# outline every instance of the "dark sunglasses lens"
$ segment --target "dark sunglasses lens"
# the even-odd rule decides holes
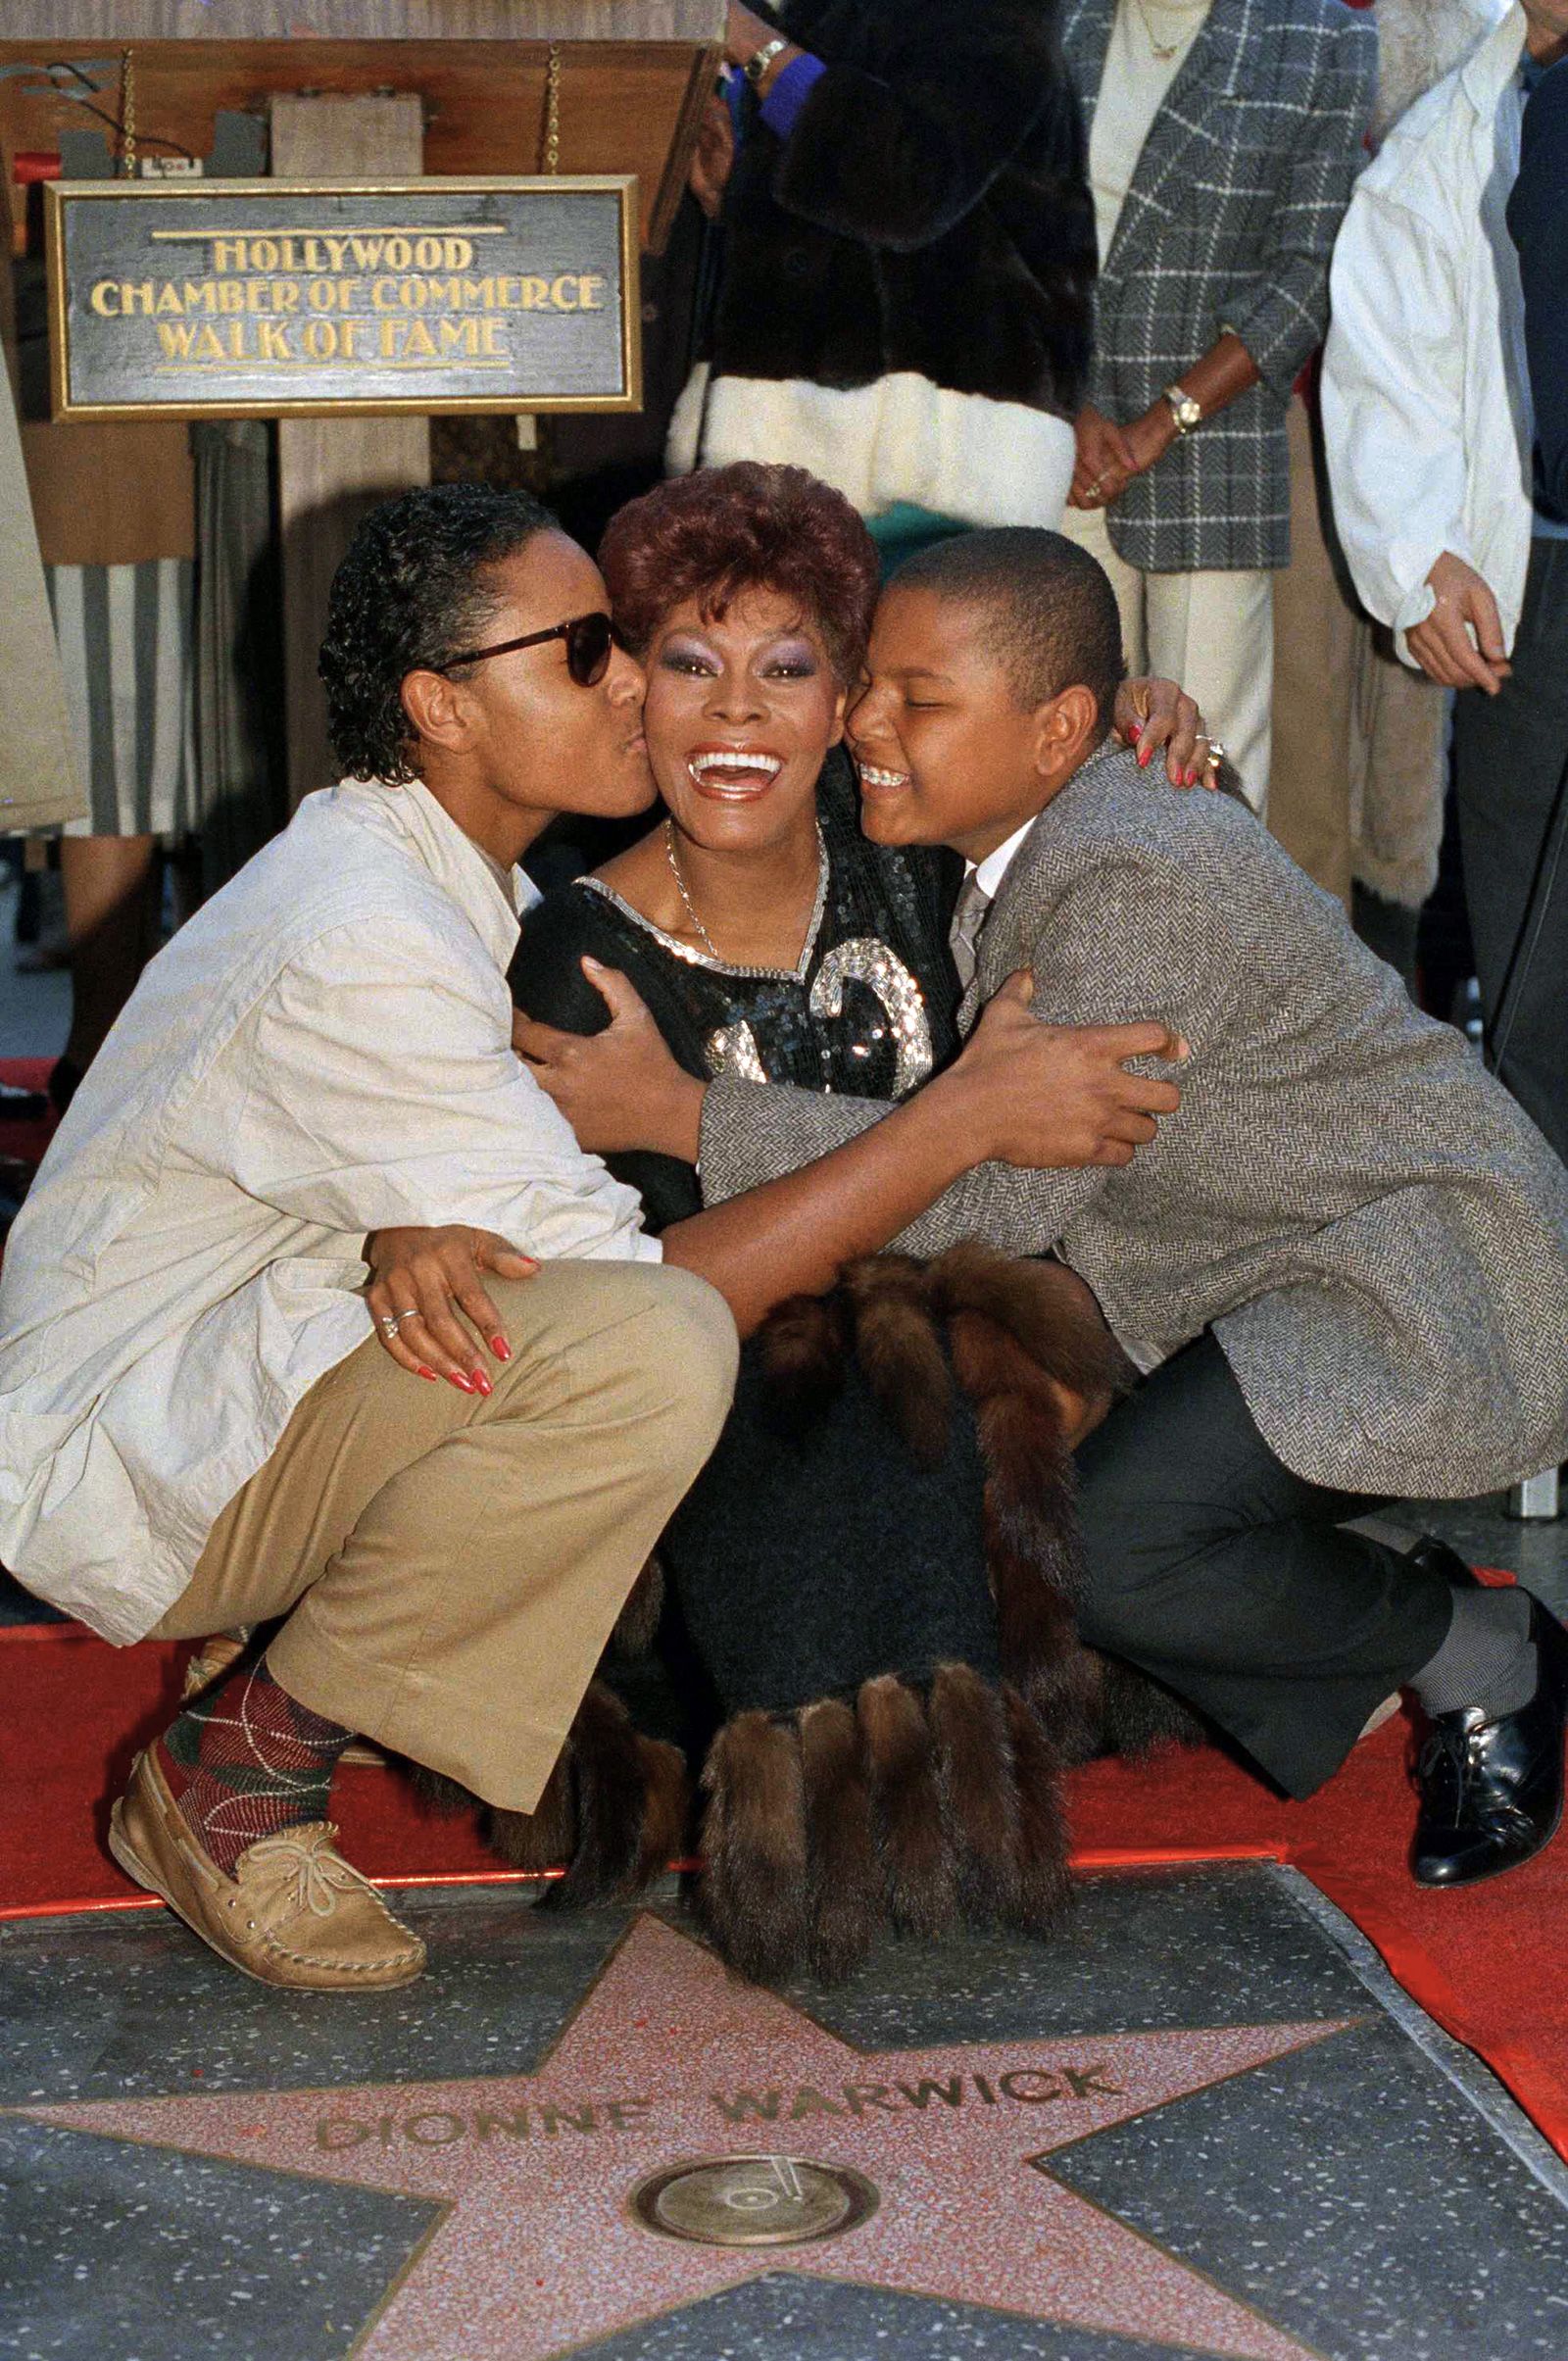
[[[608,668],[612,641],[611,619],[603,614],[595,614],[576,619],[566,636],[567,664],[571,680],[585,688],[597,685],[604,677]]]

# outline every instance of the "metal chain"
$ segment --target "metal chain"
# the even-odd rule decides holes
[[[554,176],[559,171],[560,133],[560,96],[562,70],[561,45],[553,40],[549,45],[546,70],[544,117],[541,143],[541,171]]]
[[[121,153],[122,171],[126,177],[134,177],[136,158],[135,72],[133,51],[128,48],[122,53],[122,100],[121,113],[122,129]]]
[[[673,819],[665,818],[664,835],[666,859],[690,923],[709,955],[722,964],[721,956],[694,907],[676,856]]]

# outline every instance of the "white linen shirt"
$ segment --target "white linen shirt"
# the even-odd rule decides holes
[[[1505,642],[1511,648],[1523,599],[1533,522],[1531,404],[1521,358],[1523,309],[1516,255],[1503,213],[1519,165],[1520,116],[1516,77],[1527,27],[1522,8],[1513,6],[1466,61],[1401,116],[1355,187],[1330,266],[1332,314],[1322,371],[1322,413],[1336,523],[1358,593],[1373,615],[1394,627],[1399,656],[1412,664],[1404,635],[1429,615],[1435,601],[1425,576],[1446,548],[1481,572],[1497,601]]]
[[[461,1221],[493,1230],[538,1257],[658,1259],[636,1198],[587,1153],[513,1050],[507,970],[533,887],[515,870],[509,884],[424,787],[348,781],[306,799],[290,825],[192,918],[150,965],[62,1123],[8,1242],[0,1290],[0,1557],[32,1590],[119,1644],[145,1636],[182,1592],[220,1512],[268,1457],[305,1392],[369,1335],[361,1242],[374,1227]]]

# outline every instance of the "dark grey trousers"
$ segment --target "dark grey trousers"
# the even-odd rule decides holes
[[[1494,698],[1473,689],[1457,694],[1454,716],[1454,777],[1466,898],[1488,1037],[1491,1042],[1518,949],[1568,751],[1568,541],[1538,538],[1533,544],[1522,615],[1512,654],[1512,674]],[[1564,853],[1519,997],[1498,1075],[1561,1158],[1568,1162],[1568,858]]]
[[[1259,1434],[1220,1346],[1205,1333],[1147,1378],[1079,1449],[1077,1462],[1089,1583],[1078,1620],[1083,1638],[1146,1669],[1230,1734],[1290,1795],[1307,1795],[1339,1766],[1376,1706],[1429,1662],[1447,1635],[1452,1599],[1446,1580],[1414,1569],[1399,1553],[1364,1536],[1337,1529],[1341,1520],[1370,1513],[1378,1501],[1310,1484],[1286,1468]]]

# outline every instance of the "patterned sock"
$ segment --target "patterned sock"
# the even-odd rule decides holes
[[[263,1838],[324,1818],[336,1760],[354,1733],[305,1707],[271,1679],[265,1656],[253,1666],[244,1665],[182,1712],[169,1728],[161,1744],[161,1766],[191,1829],[220,1869],[230,1875],[242,1851]]]

